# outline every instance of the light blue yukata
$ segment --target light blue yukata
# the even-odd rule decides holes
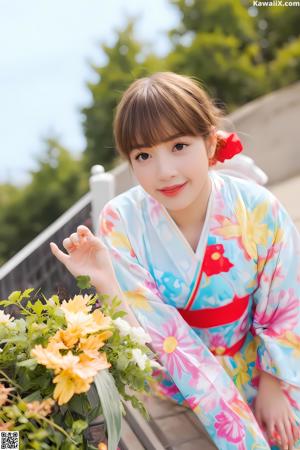
[[[252,181],[235,177],[216,170],[209,170],[212,186],[204,226],[195,252],[164,206],[151,196],[139,185],[115,197],[106,204],[100,215],[98,234],[110,252],[117,279],[138,321],[152,339],[151,346],[166,370],[158,386],[159,392],[180,404],[188,405],[203,424],[218,449],[269,449],[272,443],[268,443],[265,432],[258,425],[253,414],[253,403],[257,392],[259,368],[281,379],[282,388],[289,401],[296,420],[300,424],[300,240],[298,231],[280,202],[265,188]]]

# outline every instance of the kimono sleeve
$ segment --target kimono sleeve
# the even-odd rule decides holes
[[[202,423],[218,448],[227,449],[232,449],[232,445],[238,442],[246,448],[251,448],[254,444],[260,444],[262,449],[270,449],[267,444],[250,409],[230,378],[214,356],[210,352],[201,339],[185,321],[176,308],[164,301],[148,268],[142,265],[139,259],[143,241],[148,237],[140,235],[140,239],[136,239],[136,231],[129,231],[132,224],[132,217],[126,217],[127,212],[123,205],[114,205],[111,200],[101,212],[99,222],[99,236],[109,250],[118,282],[132,311],[143,328],[151,337],[151,347],[158,357],[161,363],[166,369],[183,397]],[[229,420],[235,423],[233,435],[223,433],[222,422],[225,410]],[[131,246],[131,241],[135,243],[135,249]],[[242,415],[238,412],[242,409]]]
[[[296,387],[300,387],[300,235],[294,223],[280,202],[272,195],[272,207],[269,214],[268,223],[271,229],[269,246],[264,253],[258,259],[258,287],[254,294],[254,316],[253,327],[256,334],[260,337],[258,349],[257,366],[261,369]]]

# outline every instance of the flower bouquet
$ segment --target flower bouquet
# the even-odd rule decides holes
[[[97,447],[90,443],[87,437],[87,431],[91,422],[100,415],[104,417],[108,439],[108,450],[115,450],[120,439],[122,414],[124,414],[123,400],[129,401],[147,418],[148,414],[143,404],[134,394],[138,392],[150,393],[153,368],[161,368],[146,343],[152,341],[142,328],[132,327],[122,318],[127,313],[116,309],[121,303],[117,297],[108,302],[108,296],[88,295],[77,295],[67,301],[60,302],[57,294],[48,299],[42,295],[39,299],[33,289],[28,289],[23,292],[17,291],[11,293],[8,299],[0,301],[0,307],[5,309],[0,311],[0,431],[4,431],[8,434],[18,433],[21,449],[60,449],[64,450],[87,449],[106,449],[106,444],[99,442]],[[14,318],[10,315],[14,308]]]

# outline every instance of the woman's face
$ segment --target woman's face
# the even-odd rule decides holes
[[[208,157],[211,157],[214,153],[216,141],[215,135],[211,135],[205,141],[202,136],[182,136],[163,143],[158,144],[152,147],[145,147],[137,149],[133,149],[130,154],[130,158],[132,169],[137,180],[145,191],[170,210],[176,211],[187,208],[190,204],[196,201],[207,184],[208,176]],[[187,184],[175,195],[167,196],[159,190],[161,189],[183,183]]]

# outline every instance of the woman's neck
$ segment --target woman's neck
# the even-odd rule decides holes
[[[197,199],[185,209],[177,211],[167,210],[170,215],[180,229],[186,231],[190,230],[194,230],[202,226],[205,220],[207,209],[209,199],[212,187],[211,180],[208,175],[207,180],[202,189]]]

